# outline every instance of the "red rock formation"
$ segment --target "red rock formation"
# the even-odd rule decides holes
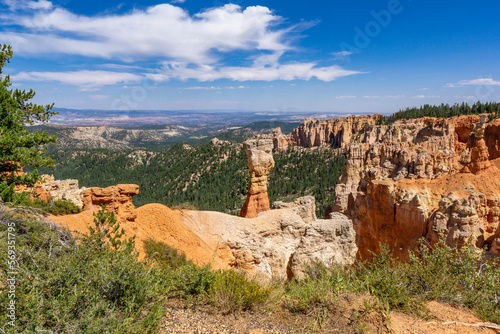
[[[136,209],[132,202],[132,197],[139,193],[139,186],[134,184],[118,184],[120,185],[103,188],[93,187],[83,191],[83,211],[95,211],[99,210],[101,205],[106,205],[107,209],[114,212],[118,221],[133,221],[136,219],[137,215]]]
[[[246,152],[248,157],[248,163],[250,179],[246,201],[240,212],[240,216],[250,218],[256,217],[259,212],[270,210],[270,206],[267,191],[267,176],[274,166],[274,160],[272,155],[273,143],[270,139],[251,139],[243,142],[243,148]]]
[[[381,115],[377,114],[373,116],[369,115],[349,116],[345,118],[338,118],[334,120],[329,120],[321,121],[317,119],[305,119],[299,127],[293,130],[291,134],[287,135],[283,135],[280,128],[275,129],[271,135],[267,135],[263,138],[273,139],[274,151],[280,151],[285,150],[290,146],[315,147],[313,146],[331,145],[335,147],[345,147],[349,145],[353,137],[368,126],[375,125],[377,120]]]
[[[462,116],[446,120],[430,118],[401,121],[389,126],[366,126],[356,140],[352,139],[347,151],[348,157],[347,167],[337,186],[334,210],[342,212],[352,219],[356,230],[359,255],[364,258],[370,257],[370,251],[376,251],[380,242],[396,246],[400,257],[405,258],[408,250],[414,248],[418,239],[425,236],[431,243],[443,238],[450,245],[459,246],[467,242],[475,242],[478,247],[485,245],[493,250],[496,244],[494,236],[498,229],[500,196],[500,163],[498,145],[500,138],[500,122],[485,123],[486,116]]]

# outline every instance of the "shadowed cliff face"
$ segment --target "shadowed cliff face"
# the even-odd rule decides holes
[[[479,247],[485,246],[500,255],[498,248],[500,201],[500,161],[499,156],[500,122],[485,123],[486,115],[476,116],[462,116],[444,120],[432,118],[400,121],[388,126],[367,125],[347,146],[348,164],[337,186],[334,210],[345,214],[352,219],[356,232],[360,257],[369,258],[372,251],[376,251],[380,242],[395,245],[400,257],[407,258],[407,251],[415,248],[417,240],[425,236],[431,243],[443,238],[450,245],[459,246],[472,241]]]
[[[272,140],[268,139],[252,139],[244,142],[243,144],[243,148],[247,154],[250,180],[246,201],[240,212],[240,216],[250,218],[256,217],[258,213],[265,211],[270,210],[270,206],[267,191],[268,175],[275,165],[272,154],[273,144]]]
[[[273,148],[274,152],[286,150],[289,146],[299,146],[308,148],[317,146],[330,145],[334,147],[346,147],[352,142],[357,140],[357,135],[367,127],[375,125],[381,114],[376,114],[372,116],[370,115],[351,116],[321,121],[318,119],[310,119],[306,118],[301,124],[288,135],[283,135],[280,128],[274,129],[272,133],[267,135],[262,135],[262,138],[273,140]]]

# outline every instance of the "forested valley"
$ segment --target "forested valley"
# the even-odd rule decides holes
[[[49,154],[58,163],[55,168],[43,168],[40,172],[54,175],[56,179],[77,179],[81,187],[105,187],[123,183],[134,183],[140,185],[140,194],[134,197],[134,205],[139,206],[149,203],[161,203],[170,207],[193,208],[201,210],[213,210],[237,215],[245,200],[249,180],[246,154],[238,144],[226,144],[219,146],[207,143],[199,145],[177,144],[163,150],[149,151],[65,150],[54,151]],[[317,212],[321,218],[325,209],[333,204],[335,186],[345,166],[345,156],[342,151],[329,148],[310,149],[296,148],[274,154],[275,167],[270,173],[268,190],[271,203],[277,200],[291,201],[300,196],[311,195],[316,196]]]

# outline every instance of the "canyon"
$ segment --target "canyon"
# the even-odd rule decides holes
[[[499,216],[500,192],[500,153],[499,149],[500,133],[500,121],[487,122],[487,114],[454,117],[449,119],[427,118],[397,121],[391,125],[376,124],[382,115],[366,116],[352,116],[341,119],[323,121],[307,119],[288,136],[282,135],[278,129],[273,132],[274,151],[278,151],[293,146],[313,147],[318,145],[344,148],[347,156],[347,166],[335,189],[336,195],[333,211],[343,213],[353,220],[359,250],[358,257],[366,259],[383,243],[393,246],[398,257],[407,259],[409,250],[414,250],[419,239],[424,238],[431,244],[443,239],[450,246],[459,247],[468,242],[473,242],[479,248],[485,247],[499,256],[500,234]]]
[[[129,235],[137,235],[139,240],[154,238],[186,253],[189,258],[202,264],[210,263],[216,268],[239,268],[255,277],[266,279],[304,277],[307,264],[316,261],[346,265],[351,264],[356,258],[369,259],[382,243],[389,245],[400,259],[408,259],[409,251],[414,250],[421,239],[431,245],[441,240],[450,246],[459,247],[472,242],[479,248],[486,248],[491,254],[500,255],[500,120],[487,122],[486,115],[470,115],[445,119],[427,118],[397,121],[391,124],[380,122],[380,115],[364,115],[324,121],[307,119],[289,135],[283,135],[278,127],[271,134],[248,140],[241,146],[247,153],[250,180],[246,201],[238,217],[219,212],[177,209],[173,210],[159,204],[148,204],[135,209],[130,198],[139,192],[136,185],[118,185],[114,187],[82,189],[79,195],[65,196],[77,198],[84,210],[81,214],[65,217],[53,217],[54,221],[73,229],[84,231],[92,221],[92,212],[105,203],[113,210]],[[334,149],[345,150],[347,165],[335,189],[336,196],[330,212],[322,219],[316,218],[314,197],[308,196],[301,197],[291,203],[277,202],[270,204],[267,194],[267,176],[274,166],[272,151],[284,150],[294,147]],[[43,186],[55,194],[56,181],[52,180]]]

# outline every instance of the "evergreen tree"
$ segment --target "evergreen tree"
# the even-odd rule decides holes
[[[5,44],[0,47],[0,182],[10,187],[17,185],[33,185],[39,178],[36,168],[52,164],[53,160],[44,156],[47,144],[55,144],[55,136],[50,136],[45,132],[30,131],[27,126],[48,121],[50,117],[56,113],[51,111],[52,105],[41,106],[28,102],[36,95],[33,90],[26,91],[17,89],[13,90],[8,88],[12,85],[9,75],[2,75],[4,66],[9,62],[13,55],[11,47]],[[32,172],[21,175],[19,173],[24,165],[29,165],[35,168]]]

